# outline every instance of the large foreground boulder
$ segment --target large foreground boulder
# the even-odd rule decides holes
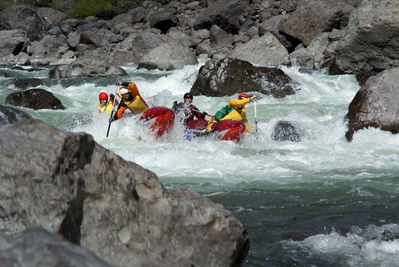
[[[0,262],[2,267],[15,266],[32,266],[51,267],[55,266],[60,267],[83,266],[92,267],[110,267],[112,266],[99,258],[93,253],[78,246],[64,240],[61,236],[47,231],[41,228],[37,228],[35,229],[29,229],[15,236],[8,236],[0,234]]]
[[[247,254],[249,244],[248,235],[241,223],[220,205],[215,204],[201,195],[183,190],[166,190],[160,183],[155,174],[132,162],[125,161],[119,156],[97,144],[90,135],[83,133],[73,133],[59,130],[45,124],[37,119],[0,127],[0,212],[0,229],[6,234],[11,235],[39,225],[52,232],[57,232],[70,241],[92,251],[110,263],[120,266],[236,266],[241,264]]]
[[[395,0],[383,0],[379,1],[369,0],[364,0],[359,8],[354,11],[350,19],[345,35],[339,42],[335,51],[336,65],[341,72],[348,73],[354,73],[372,71],[379,71],[399,66],[399,55],[397,52],[399,48],[399,2]]]
[[[267,95],[271,95],[278,98],[282,98],[294,94],[298,84],[294,81],[280,69],[263,67],[256,67],[246,61],[228,58],[227,59],[217,60],[211,60],[201,67],[197,79],[191,89],[191,93],[195,95],[218,96],[226,96],[235,94],[240,92],[251,91],[257,91]]]
[[[348,130],[346,134],[347,141],[351,141],[355,132],[361,129],[371,127],[379,128],[394,133],[399,133],[399,68],[384,71],[375,76],[370,77],[357,93],[349,106],[349,110],[346,116],[348,120]]]

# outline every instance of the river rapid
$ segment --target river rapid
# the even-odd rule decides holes
[[[376,129],[366,129],[355,133],[353,141],[349,144],[345,138],[346,125],[344,119],[349,104],[360,87],[353,75],[330,76],[322,71],[303,73],[295,68],[282,68],[288,75],[300,84],[300,89],[295,95],[280,99],[256,93],[261,99],[257,101],[257,135],[247,135],[241,145],[230,141],[196,140],[188,141],[183,138],[183,128],[177,125],[168,136],[159,140],[154,139],[146,128],[139,124],[136,116],[126,115],[123,119],[112,123],[109,140],[105,138],[108,125],[108,116],[95,113],[100,91],[114,94],[117,89],[116,82],[135,81],[144,99],[151,106],[172,106],[173,101],[181,101],[184,93],[189,92],[199,71],[199,65],[173,71],[139,70],[133,67],[125,67],[129,77],[109,78],[94,78],[48,79],[48,68],[31,71],[14,69],[9,67],[0,68],[8,77],[0,78],[0,104],[5,104],[5,98],[9,93],[18,91],[11,85],[15,78],[41,78],[44,83],[40,88],[50,91],[64,103],[65,110],[34,110],[19,108],[28,114],[60,129],[92,134],[99,144],[155,173],[167,189],[182,188],[200,193],[223,205],[241,221],[250,234],[250,250],[243,266],[399,266],[399,171],[399,136]],[[301,131],[302,138],[300,142],[275,142],[271,137],[275,124],[281,120],[289,121]],[[201,110],[212,114],[225,105],[231,97],[217,97],[195,96],[193,104]],[[247,116],[254,129],[254,104],[247,104]]]

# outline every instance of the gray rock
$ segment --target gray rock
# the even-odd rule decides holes
[[[195,56],[195,52],[191,49],[185,46],[179,42],[171,40],[171,41],[163,43],[159,47],[154,48],[144,55],[140,62],[143,63],[152,65],[157,66],[158,69],[172,70],[173,69],[180,69],[187,65],[192,65],[199,64]]]
[[[217,1],[210,3],[208,7],[202,11],[197,20],[194,26],[194,30],[205,29],[209,29],[213,24],[218,26],[227,32],[233,34],[237,34],[240,28],[240,23],[239,19],[243,14],[247,13],[248,5],[248,1],[238,0],[217,0]]]
[[[61,101],[57,98],[50,92],[43,89],[32,89],[21,92],[18,92],[9,94],[6,98],[6,103],[11,105],[20,106],[37,110],[40,109],[65,109]]]
[[[11,54],[16,55],[23,50],[26,46],[29,41],[29,40],[25,31],[21,30],[3,30],[5,31],[0,31],[0,58],[3,57],[9,56]]]
[[[229,59],[214,60],[208,61],[200,69],[197,79],[191,89],[191,93],[195,95],[218,96],[226,96],[235,94],[240,92],[251,91],[256,91],[279,98],[281,98],[295,94],[298,84],[293,81],[282,70],[274,68],[256,67],[246,61],[228,58]]]
[[[93,137],[85,133],[75,133],[58,130],[37,120],[29,120],[0,128],[0,197],[1,214],[0,219],[0,227],[8,236],[39,225],[52,232],[57,232],[70,241],[92,251],[109,262],[121,266],[237,266],[242,263],[248,251],[248,235],[240,222],[221,206],[198,194],[182,190],[165,190],[154,173],[122,158],[94,142]]]
[[[341,29],[347,25],[351,13],[354,7],[346,3],[334,0],[326,0],[322,1],[316,0],[310,0],[308,1],[300,1],[296,10],[282,20],[279,27],[281,32],[285,33],[302,41],[306,46],[310,44],[314,37],[321,33],[330,31],[334,28]]]
[[[383,0],[379,1],[365,0],[362,4],[352,15],[344,37],[340,41],[336,49],[336,55],[335,57],[337,66],[343,73],[352,73],[370,71],[379,71],[390,68],[399,66],[399,56],[397,52],[399,48],[399,2],[392,0]]]
[[[0,29],[12,30],[21,29],[29,33],[38,33],[42,31],[45,23],[43,19],[31,8],[26,6],[11,6],[1,11],[0,16]]]
[[[380,128],[382,130],[394,133],[399,133],[399,78],[399,68],[393,68],[395,69],[386,70],[374,76],[370,77],[357,93],[349,106],[349,109],[346,118],[348,121],[348,130],[345,135],[348,141],[351,141],[355,132],[362,129],[370,127]]]
[[[225,31],[223,29],[216,25],[212,25],[210,29],[210,38],[211,42],[217,46],[221,46],[222,47],[231,45],[233,41],[233,36]]]
[[[93,267],[111,267],[111,265],[100,259],[93,253],[85,249],[64,240],[61,236],[49,232],[42,228],[36,228],[27,230],[15,236],[7,236],[0,234],[0,254],[1,262],[3,267],[20,266],[32,266],[51,267],[55,266],[62,267],[78,266]]]
[[[259,64],[271,66],[284,65],[289,64],[289,59],[287,50],[278,40],[272,33],[267,33],[264,35],[256,39],[253,39],[248,42],[244,44],[238,45],[228,54],[229,57],[243,60],[248,61],[254,64]]]
[[[61,65],[56,67],[49,72],[49,77],[54,78],[59,78],[82,77],[105,77],[124,76],[128,74],[121,68],[117,66],[112,65],[107,61],[98,57],[90,57],[82,57],[77,59],[70,64],[66,65]]]

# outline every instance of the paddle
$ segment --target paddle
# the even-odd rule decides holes
[[[257,112],[256,105],[256,101],[254,101],[254,114],[255,128],[255,134],[259,133],[258,132],[257,121]]]
[[[115,105],[116,101],[114,98],[113,102],[113,106],[109,121],[109,123],[106,135],[106,139],[108,139],[110,128],[112,122],[111,118],[112,120],[114,113],[115,109]]]

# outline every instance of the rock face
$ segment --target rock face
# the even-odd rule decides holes
[[[399,68],[392,69],[384,71],[375,76],[370,77],[357,93],[349,106],[349,110],[346,116],[348,120],[348,130],[346,134],[347,141],[351,141],[355,132],[364,128],[373,127],[394,133],[399,133]]]
[[[307,47],[314,37],[323,32],[331,31],[334,28],[339,29],[344,28],[347,24],[351,13],[354,8],[343,1],[329,0],[325,0],[321,1],[317,0],[313,0],[307,1],[303,0],[299,1],[297,9],[292,13],[281,21],[280,26],[280,31],[286,34],[302,41]]]
[[[128,74],[120,67],[111,65],[105,60],[98,57],[83,57],[76,60],[72,63],[68,65],[61,65],[51,70],[49,76],[52,78],[59,78],[82,77],[101,77],[120,76],[124,76]]]
[[[2,266],[33,266],[50,267],[54,266],[63,267],[78,266],[97,267],[111,267],[111,265],[97,257],[94,253],[66,241],[59,235],[49,232],[41,228],[27,230],[15,236],[9,237],[11,236],[0,235],[0,257]]]
[[[70,241],[92,251],[109,262],[121,266],[236,266],[241,264],[247,253],[249,244],[248,235],[241,223],[222,207],[197,194],[182,190],[165,190],[154,174],[132,162],[125,161],[119,156],[95,143],[92,136],[84,133],[72,133],[58,130],[37,120],[29,120],[24,122],[1,127],[0,134],[0,203],[1,208],[0,227],[6,234],[14,234],[39,225],[52,232],[57,232]]]
[[[287,49],[284,47],[272,33],[267,33],[258,39],[254,39],[244,44],[239,45],[229,53],[229,57],[243,60],[248,61],[254,64],[259,64],[271,66],[281,65],[285,65],[290,62]]]
[[[30,116],[24,112],[11,107],[0,105],[0,126],[2,126],[8,124],[15,123],[19,121],[30,119]]]
[[[374,0],[366,0],[362,2],[361,7],[354,11],[352,15],[345,35],[339,42],[335,51],[336,63],[339,69],[345,73],[352,73],[372,71],[379,71],[390,68],[399,66],[399,56],[397,52],[399,48],[399,14],[399,2],[390,0],[372,1]]]
[[[272,140],[277,141],[288,141],[297,142],[301,141],[301,135],[297,128],[287,121],[279,121],[275,126],[272,135]]]
[[[236,59],[232,59],[215,60],[208,61],[205,65],[201,67],[197,79],[191,89],[191,93],[195,95],[218,96],[225,96],[247,91],[256,91],[279,98],[295,94],[294,88],[297,88],[297,84],[290,79],[282,70],[274,68],[258,67],[253,66],[251,63]]]
[[[50,92],[43,89],[31,89],[26,91],[20,92],[12,93],[6,97],[6,103],[11,105],[20,106],[37,110],[40,109],[65,109],[61,101],[57,98]]]

